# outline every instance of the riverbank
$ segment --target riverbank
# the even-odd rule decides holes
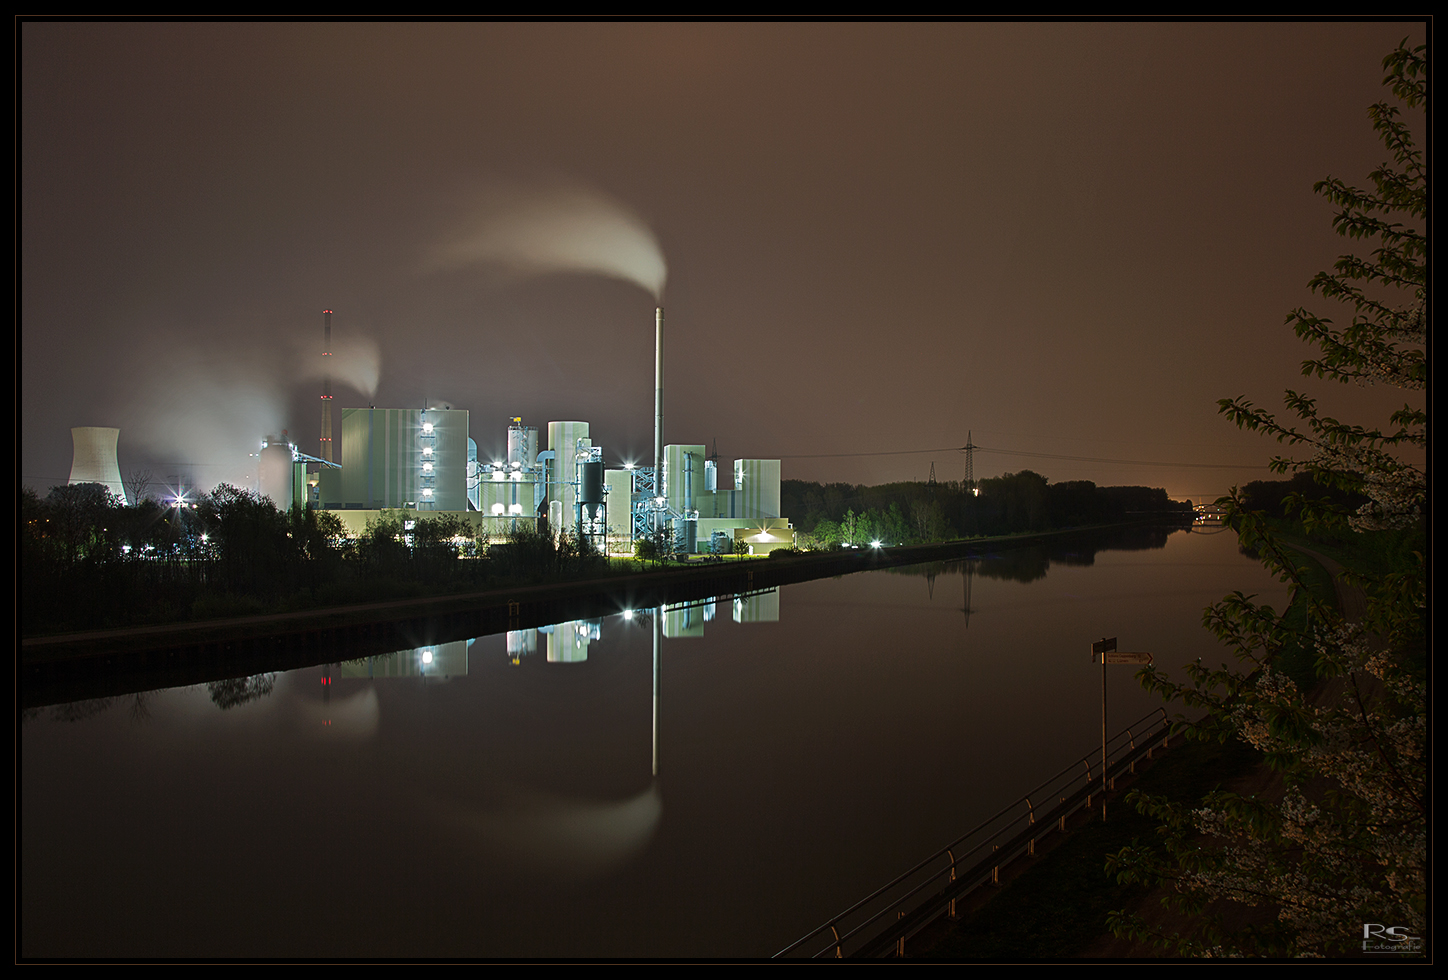
[[[1280,780],[1256,750],[1238,741],[1224,745],[1185,740],[1177,736],[1166,751],[1129,780],[1120,780],[1107,799],[1108,822],[1094,814],[1084,817],[1031,858],[1019,860],[1002,874],[1002,885],[983,889],[956,923],[944,923],[919,937],[906,957],[934,962],[1159,958],[1165,951],[1137,940],[1115,936],[1106,925],[1107,914],[1124,909],[1164,934],[1186,933],[1192,924],[1166,903],[1171,891],[1120,884],[1106,870],[1106,857],[1135,842],[1153,839],[1159,823],[1124,803],[1124,795],[1132,790],[1191,804],[1218,787],[1270,796],[1280,790]],[[1303,576],[1318,599],[1334,603],[1351,619],[1362,613],[1361,591],[1343,581],[1343,565],[1298,540],[1290,545],[1302,555]],[[1299,651],[1290,651],[1295,661],[1288,669],[1296,674],[1313,669]],[[1238,926],[1271,913],[1260,909],[1242,908]]]
[[[866,570],[969,557],[1109,532],[1127,524],[889,548],[779,554],[764,558],[670,566],[577,581],[521,586],[312,610],[28,638],[19,644],[22,706],[29,707],[306,666],[395,650],[649,607],[745,593]]]

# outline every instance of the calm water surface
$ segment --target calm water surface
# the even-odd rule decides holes
[[[1283,604],[1286,590],[1238,552],[1234,535],[1177,532],[1149,549],[1005,554],[967,563],[865,573],[785,587],[777,593],[665,611],[656,723],[652,611],[398,653],[391,657],[35,711],[22,720],[20,790],[20,946],[23,956],[497,956],[768,956],[1099,744],[1100,667],[1090,664],[1090,642],[1109,634],[1179,676],[1182,662],[1225,655],[1200,624],[1203,606],[1238,588]],[[1112,731],[1157,706],[1122,666],[1110,674]]]

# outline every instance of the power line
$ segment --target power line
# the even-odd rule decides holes
[[[1226,464],[1131,460],[1017,451],[993,449],[976,446],[976,451],[1008,455],[1129,465],[1149,465],[1198,468],[1241,469],[1270,469],[1268,465],[1239,464]]]
[[[1133,460],[995,449],[974,445],[973,449],[977,452],[1006,455],[1125,465],[1142,465],[1199,468],[1270,470],[1266,465]],[[816,454],[790,454],[771,457],[782,459],[827,458],[846,458],[897,455],[915,455],[932,453],[965,452],[966,446],[914,450]]]
[[[791,458],[834,458],[915,454],[942,453],[962,451],[964,447],[946,447],[948,448],[896,451],[820,454],[794,454],[775,456],[770,458],[786,459]]]

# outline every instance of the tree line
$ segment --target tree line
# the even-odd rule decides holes
[[[805,546],[825,547],[881,541],[885,545],[924,543],[977,535],[992,535],[1111,523],[1139,514],[1158,514],[1190,519],[1193,503],[1170,501],[1164,489],[1133,486],[1101,487],[1087,480],[1052,484],[1042,475],[1025,470],[977,482],[973,488],[956,481],[939,483],[907,482],[873,486],[788,480],[781,482],[781,511],[792,518]]]
[[[499,584],[574,577],[607,568],[603,557],[566,533],[555,537],[544,527],[523,526],[489,550],[489,540],[458,515],[391,511],[370,520],[362,536],[348,537],[336,513],[311,509],[278,510],[269,499],[225,484],[198,498],[167,503],[144,498],[129,506],[97,483],[53,487],[44,498],[29,488],[22,489],[18,549],[20,561],[19,614],[22,636],[289,610],[489,587]]]

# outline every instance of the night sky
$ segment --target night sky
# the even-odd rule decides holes
[[[21,482],[42,492],[69,477],[72,425],[119,426],[121,471],[248,485],[260,437],[286,429],[306,452],[317,453],[323,309],[333,309],[336,407],[464,407],[484,460],[504,444],[507,421],[588,420],[610,463],[652,456],[654,311],[652,241],[667,267],[665,442],[716,444],[721,457],[782,457],[784,478],[868,483],[963,476],[962,444],[973,434],[977,478],[1030,468],[1055,481],[1153,485],[1198,501],[1259,478],[1277,446],[1220,418],[1216,399],[1244,395],[1276,410],[1287,386],[1320,393],[1324,411],[1363,424],[1382,420],[1403,394],[1303,380],[1298,365],[1311,353],[1283,322],[1297,305],[1338,317],[1305,283],[1354,246],[1332,232],[1333,207],[1311,188],[1329,174],[1359,185],[1386,156],[1365,111],[1384,99],[1382,59],[1403,38],[1422,43],[1423,23],[488,24],[26,23],[19,25]]]

